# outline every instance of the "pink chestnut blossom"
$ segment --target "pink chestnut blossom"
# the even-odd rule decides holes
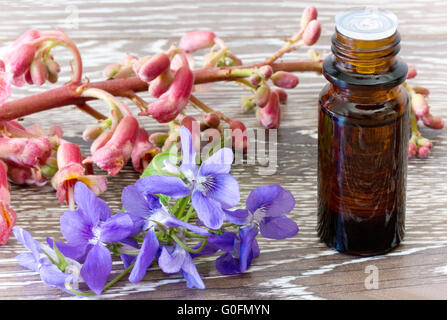
[[[48,140],[44,138],[29,139],[25,138],[14,138],[0,137],[0,159],[5,161],[12,162],[20,166],[27,166],[32,167],[42,162],[45,162],[48,156],[51,149],[51,144],[49,144]]]
[[[29,167],[19,166],[13,163],[8,162],[8,179],[13,183],[19,185],[31,185],[42,186],[46,184],[47,180],[42,174],[41,170],[37,167]]]
[[[102,146],[94,151],[91,157],[86,158],[83,162],[84,164],[95,163],[103,170],[107,170],[109,175],[113,176],[117,174],[129,160],[131,156],[133,146],[137,137],[139,127],[138,122],[133,116],[125,116],[119,123],[109,140]]]
[[[444,127],[444,123],[443,119],[437,116],[434,116],[429,113],[422,117],[422,120],[425,126],[430,127],[428,128],[436,129],[438,130],[443,128]]]
[[[305,29],[305,30],[303,34],[303,42],[306,46],[310,46],[314,44],[318,41],[319,38],[321,33],[321,25],[319,21],[317,20],[311,20]]]
[[[73,188],[77,181],[81,181],[84,183],[97,195],[105,191],[107,186],[107,182],[106,177],[93,175],[86,175],[86,169],[82,164],[83,157],[79,146],[73,143],[63,141],[59,147],[57,153],[57,160],[58,170],[52,179],[52,185],[57,191],[57,197],[61,203],[69,203],[70,188]]]
[[[423,95],[415,93],[411,93],[411,102],[412,108],[415,114],[418,118],[425,116],[429,113],[429,107]]]
[[[417,71],[415,67],[411,65],[408,65],[408,68],[407,79],[411,79],[416,77],[417,75]]]
[[[149,86],[149,92],[152,97],[157,98],[158,98],[169,89],[174,77],[172,71],[168,69],[152,81],[151,82]]]
[[[182,112],[188,102],[194,83],[194,75],[188,66],[184,65],[177,70],[171,85],[167,91],[161,95],[157,101],[149,105],[147,111],[153,118],[159,122],[165,123],[174,120],[180,112]]]
[[[313,6],[307,6],[303,11],[301,19],[301,28],[304,29],[312,20],[316,20],[318,16],[318,14],[317,9]]]
[[[275,85],[281,88],[287,89],[291,89],[296,87],[297,86],[299,82],[299,78],[295,75],[291,73],[283,71],[278,71],[271,76],[271,79],[274,84]]]
[[[193,32],[189,32],[184,35],[180,40],[178,47],[183,50],[187,52],[194,52],[198,50],[208,48],[214,45],[215,35],[212,31],[195,31]]]
[[[258,118],[262,125],[268,129],[275,129],[279,128],[280,124],[281,111],[279,97],[276,92],[272,91],[269,98],[268,102],[264,108],[257,109],[257,114]]]
[[[257,89],[255,93],[255,97],[257,106],[261,108],[263,108],[268,102],[270,95],[270,88],[266,83],[262,83]]]
[[[169,56],[165,53],[159,53],[154,56],[145,62],[139,67],[137,71],[137,75],[141,80],[145,82],[149,82],[153,80],[164,72],[168,70],[171,62]]]
[[[132,165],[137,172],[143,172],[154,156],[160,152],[160,149],[152,144],[149,140],[149,136],[146,130],[140,127],[131,155]]]
[[[276,89],[271,90],[277,93],[279,98],[280,104],[286,104],[287,102],[288,95],[286,91],[282,89],[278,88],[274,88]]]
[[[14,210],[10,206],[10,200],[9,185],[7,181],[7,167],[4,162],[0,161],[0,244],[4,244],[7,242],[12,231],[12,229],[16,222],[16,214]]]

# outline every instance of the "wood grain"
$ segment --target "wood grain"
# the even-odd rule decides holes
[[[301,74],[298,88],[289,91],[289,102],[284,111],[281,129],[278,134],[278,166],[275,174],[269,177],[258,175],[258,165],[238,165],[231,171],[241,184],[241,198],[244,202],[251,189],[266,183],[279,183],[292,192],[297,202],[292,216],[300,228],[299,236],[282,241],[260,240],[261,255],[244,275],[222,276],[215,270],[213,257],[197,258],[197,267],[205,282],[206,290],[188,289],[181,275],[165,275],[156,267],[140,283],[134,284],[124,280],[96,299],[447,299],[447,170],[444,164],[447,157],[446,132],[424,129],[423,134],[433,140],[433,155],[426,160],[410,159],[409,166],[407,201],[406,234],[404,242],[398,249],[384,256],[361,258],[338,254],[319,242],[316,233],[316,154],[317,96],[326,80],[315,74]],[[53,26],[65,27],[74,7],[78,9],[79,26],[67,31],[77,42],[85,63],[85,74],[91,79],[100,79],[102,69],[106,64],[121,60],[127,52],[142,56],[165,49],[185,32],[200,29],[211,29],[226,41],[231,50],[247,63],[257,62],[271,54],[282,44],[281,40],[297,31],[301,11],[310,2],[268,1],[239,2],[235,1],[103,1],[100,6],[87,1],[22,1],[2,3],[0,13],[0,39],[2,47],[30,27],[47,29]],[[418,76],[410,83],[428,87],[431,92],[429,100],[433,113],[447,119],[446,100],[447,5],[442,1],[398,1],[374,1],[377,5],[392,10],[399,17],[402,40],[401,57],[418,68]],[[18,213],[17,225],[29,230],[38,241],[45,241],[45,237],[60,239],[59,217],[67,208],[60,206],[51,187],[12,187],[12,205]],[[8,244],[0,247],[0,299],[74,299],[70,295],[45,285],[35,273],[18,266],[14,257],[25,250],[12,237]],[[46,127],[61,123],[68,140],[79,143],[87,154],[88,146],[79,138],[84,126],[94,121],[71,106],[26,117],[24,124],[40,123]],[[239,100],[245,93],[239,86],[229,83],[213,84],[213,90],[198,94],[206,103],[244,121],[251,127],[258,126],[253,114],[243,114],[239,108]],[[315,2],[323,28],[322,38],[314,48],[329,51],[329,40],[334,28],[333,18],[336,13],[352,6],[352,1],[324,1]],[[115,212],[120,209],[120,195],[123,187],[134,182],[138,176],[129,166],[117,176],[109,178],[108,189],[102,196]],[[365,289],[365,267],[375,264],[379,271],[379,289]],[[167,127],[147,119],[140,119],[140,123],[152,133]],[[43,89],[27,87],[13,91],[15,98],[31,94]],[[284,60],[306,58],[306,49],[290,53]],[[69,54],[57,48],[56,59],[68,62]],[[114,273],[122,269],[121,262],[115,261]],[[64,70],[62,81],[68,81],[68,70]],[[355,5],[368,5],[371,1],[357,1]],[[98,103],[92,103],[99,109],[104,108]]]

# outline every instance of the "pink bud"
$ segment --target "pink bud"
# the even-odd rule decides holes
[[[313,6],[307,6],[303,11],[301,19],[301,28],[304,29],[312,20],[316,20],[318,16],[318,14],[317,9]]]
[[[16,214],[14,210],[9,207],[10,201],[9,194],[9,190],[7,182],[6,175],[7,168],[5,164],[1,161],[0,168],[0,187],[2,190],[0,194],[0,244],[6,244],[11,234],[13,228],[16,222]]]
[[[278,88],[274,88],[276,89],[271,90],[277,93],[279,98],[280,104],[286,104],[287,102],[288,95],[286,91],[282,89]]]
[[[429,107],[423,95],[415,93],[411,95],[411,100],[412,108],[414,112],[417,117],[422,117],[428,114],[429,110]]]
[[[423,158],[428,158],[430,154],[430,148],[426,147],[420,147],[418,150],[418,154],[417,152],[418,157]]]
[[[52,56],[45,60],[45,63],[47,67],[49,73],[57,75],[60,71],[61,69],[59,64],[55,61],[54,60]]]
[[[299,81],[299,78],[293,74],[288,72],[282,71],[278,71],[272,75],[271,79],[275,85],[281,88],[290,89],[294,88],[298,85]]]
[[[63,142],[59,147],[57,153],[57,162],[58,170],[52,179],[52,185],[57,191],[57,196],[61,204],[63,202],[69,203],[69,189],[74,187],[74,186],[77,181],[81,181],[84,183],[97,195],[105,191],[107,186],[107,182],[105,177],[92,175],[85,175],[86,170],[82,164],[83,157],[79,146],[73,143],[67,142]]]
[[[94,141],[90,147],[90,151],[92,154],[96,152],[96,150],[97,150],[102,147],[110,140],[113,135],[113,131],[109,130],[102,132]]]
[[[164,72],[169,69],[170,65],[170,60],[168,55],[164,53],[159,53],[154,56],[143,64],[138,70],[138,76],[142,81],[149,82],[153,80],[157,77]]]
[[[82,161],[85,163],[89,163],[94,162],[99,167],[104,170],[107,170],[109,175],[112,176],[116,175],[128,161],[130,159],[133,146],[137,136],[139,127],[138,122],[133,116],[125,116],[119,123],[112,136],[105,145],[95,151],[92,156]]]
[[[7,161],[10,161],[20,166],[28,166],[32,167],[38,164],[40,159],[44,154],[48,152],[48,150],[43,148],[37,143],[38,141],[33,139],[19,138],[0,138],[0,159]]]
[[[19,185],[31,185],[42,186],[46,184],[46,179],[41,175],[40,170],[36,167],[24,167],[15,165],[12,163],[8,163],[8,179],[13,183]]]
[[[261,108],[263,108],[267,103],[269,99],[270,93],[270,89],[268,85],[264,83],[260,85],[256,91],[255,96],[257,106],[258,106]]]
[[[220,124],[220,118],[216,113],[212,112],[204,115],[204,121],[206,125],[212,128],[217,128]]]
[[[149,91],[150,95],[156,98],[158,98],[167,91],[174,78],[172,72],[169,70],[167,70],[150,83],[149,87]]]
[[[279,98],[277,92],[272,92],[268,101],[267,105],[263,108],[258,109],[258,113],[257,113],[259,120],[262,124],[262,125],[268,129],[275,129],[279,128],[281,112]]]
[[[184,35],[181,39],[178,46],[181,49],[187,52],[194,52],[198,50],[210,47],[214,44],[215,34],[210,31],[196,31],[194,32],[189,32]]]
[[[84,141],[90,141],[94,140],[99,137],[104,130],[101,124],[97,124],[97,125],[88,126],[83,132],[83,134],[82,136]]]
[[[143,172],[149,163],[150,163],[154,156],[160,152],[160,149],[153,145],[149,140],[149,136],[147,132],[142,128],[140,128],[131,154],[132,165],[137,172]]]
[[[408,70],[407,79],[411,79],[415,77],[416,77],[417,73],[417,71],[415,67],[411,65],[408,65]]]
[[[248,139],[246,126],[240,121],[238,120],[232,120],[229,125],[230,129],[232,130],[231,135],[232,133],[232,142],[235,149],[236,150],[246,151],[248,147]]]
[[[259,71],[262,77],[267,80],[272,76],[273,72],[273,68],[269,65],[265,65],[260,68]]]
[[[48,71],[46,66],[42,60],[40,59],[35,59],[32,63],[30,68],[30,72],[32,83],[38,85],[38,86],[43,85],[48,78]]]
[[[314,20],[310,21],[305,30],[303,34],[303,41],[305,45],[310,46],[316,43],[318,40],[320,36],[321,32],[321,25],[319,21],[317,20]]]
[[[250,76],[248,81],[254,86],[258,86],[260,83],[262,79],[261,79],[260,75],[259,75],[256,73],[252,73]]]
[[[444,123],[443,119],[437,116],[434,116],[428,113],[428,114],[422,117],[422,120],[425,126],[430,127],[428,128],[436,129],[438,130],[443,128],[444,127]]]
[[[11,73],[15,77],[22,76],[30,66],[34,58],[35,52],[35,46],[26,43],[17,48],[16,52],[10,54],[7,61],[7,71]]]
[[[432,143],[429,139],[421,137],[418,137],[417,142],[417,146],[420,147],[426,147],[430,149],[432,148]]]
[[[156,121],[163,123],[171,121],[175,119],[179,113],[183,111],[188,102],[194,83],[194,75],[188,66],[181,66],[176,72],[172,83],[168,90],[163,94],[160,97],[157,101],[148,106],[148,112]]]
[[[409,157],[413,157],[417,155],[418,147],[416,145],[413,141],[410,141],[408,147],[408,153]]]

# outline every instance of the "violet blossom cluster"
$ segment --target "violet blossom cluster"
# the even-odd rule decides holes
[[[194,262],[199,256],[220,253],[215,262],[216,268],[222,274],[244,273],[261,253],[257,238],[259,234],[268,239],[283,239],[293,237],[298,233],[297,224],[286,215],[292,211],[295,205],[295,200],[291,193],[279,185],[261,186],[251,191],[243,208],[239,207],[240,198],[239,183],[230,173],[234,154],[230,148],[221,148],[197,166],[196,154],[191,133],[184,125],[180,129],[181,143],[181,157],[171,151],[157,155],[154,161],[162,164],[162,168],[150,166],[135,184],[127,186],[122,193],[122,211],[114,214],[105,202],[99,198],[81,181],[76,182],[73,196],[78,208],[64,212],[60,219],[60,230],[66,242],[48,238],[46,244],[39,243],[25,230],[17,226],[13,228],[14,235],[29,251],[16,257],[21,266],[39,273],[44,283],[81,296],[100,294],[114,283],[116,278],[108,282],[112,269],[112,255],[120,256],[125,269],[117,278],[129,273],[129,282],[136,283],[141,281],[156,262],[162,271],[169,274],[180,273],[189,288],[205,289],[205,285]],[[79,289],[84,283],[91,290]],[[174,159],[182,158],[180,166]]]

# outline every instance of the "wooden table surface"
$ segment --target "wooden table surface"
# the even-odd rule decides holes
[[[279,241],[260,239],[261,254],[244,275],[222,276],[215,269],[213,257],[197,258],[197,267],[205,282],[206,290],[189,289],[181,276],[164,274],[157,268],[149,272],[143,280],[135,285],[124,279],[97,299],[443,299],[447,298],[447,173],[445,165],[447,157],[447,131],[422,130],[424,135],[431,138],[434,144],[432,155],[427,160],[413,159],[409,160],[406,226],[406,237],[401,246],[387,255],[365,258],[343,255],[329,249],[319,241],[316,233],[317,97],[326,80],[315,74],[301,74],[298,88],[289,91],[289,100],[282,117],[282,124],[278,134],[278,168],[273,176],[258,175],[258,165],[239,165],[231,171],[240,182],[243,202],[251,189],[266,183],[279,183],[293,193],[297,203],[292,215],[301,230],[295,238]],[[48,29],[54,26],[65,29],[78,45],[85,63],[85,74],[92,80],[101,78],[101,70],[106,64],[121,60],[126,52],[142,56],[155,53],[167,48],[172,41],[176,41],[187,31],[210,29],[227,42],[230,49],[246,63],[259,61],[276,51],[282,44],[281,40],[297,32],[302,9],[312,3],[308,1],[142,1],[22,1],[1,2],[0,19],[0,46],[4,46],[28,28]],[[401,58],[417,67],[419,75],[410,83],[428,87],[431,91],[430,102],[433,113],[447,119],[447,3],[443,1],[411,1],[405,0],[383,1],[325,1],[315,1],[323,28],[322,37],[315,47],[319,51],[330,50],[330,37],[334,30],[334,14],[354,6],[374,4],[393,11],[399,17],[402,42]],[[18,215],[17,225],[27,229],[38,241],[44,241],[47,236],[62,239],[59,229],[59,217],[67,208],[59,204],[50,185],[43,187],[12,187],[12,205]],[[0,299],[70,299],[74,298],[59,290],[44,285],[37,274],[19,266],[13,257],[25,250],[12,236],[8,244],[0,247]],[[67,139],[81,144],[85,152],[89,146],[80,139],[84,126],[95,121],[69,106],[25,117],[25,124],[39,123],[47,128],[56,124],[62,125]],[[238,100],[246,93],[234,84],[218,83],[210,91],[198,95],[208,104],[244,121],[251,127],[258,127],[254,114],[241,113]],[[119,175],[109,179],[108,189],[102,196],[115,211],[119,210],[121,189],[126,185],[134,183],[138,176],[128,165]],[[371,266],[377,267],[379,278],[377,289],[367,289],[364,284]],[[148,119],[139,120],[150,133],[167,127]],[[14,89],[14,98],[38,92],[44,88]],[[306,58],[306,49],[286,55],[285,60]],[[56,49],[56,59],[68,62],[69,56],[63,49]],[[59,84],[68,80],[69,73],[66,68]],[[114,270],[123,269],[118,260],[114,265]],[[92,103],[101,110],[102,104]],[[45,90],[55,85],[44,85]]]

